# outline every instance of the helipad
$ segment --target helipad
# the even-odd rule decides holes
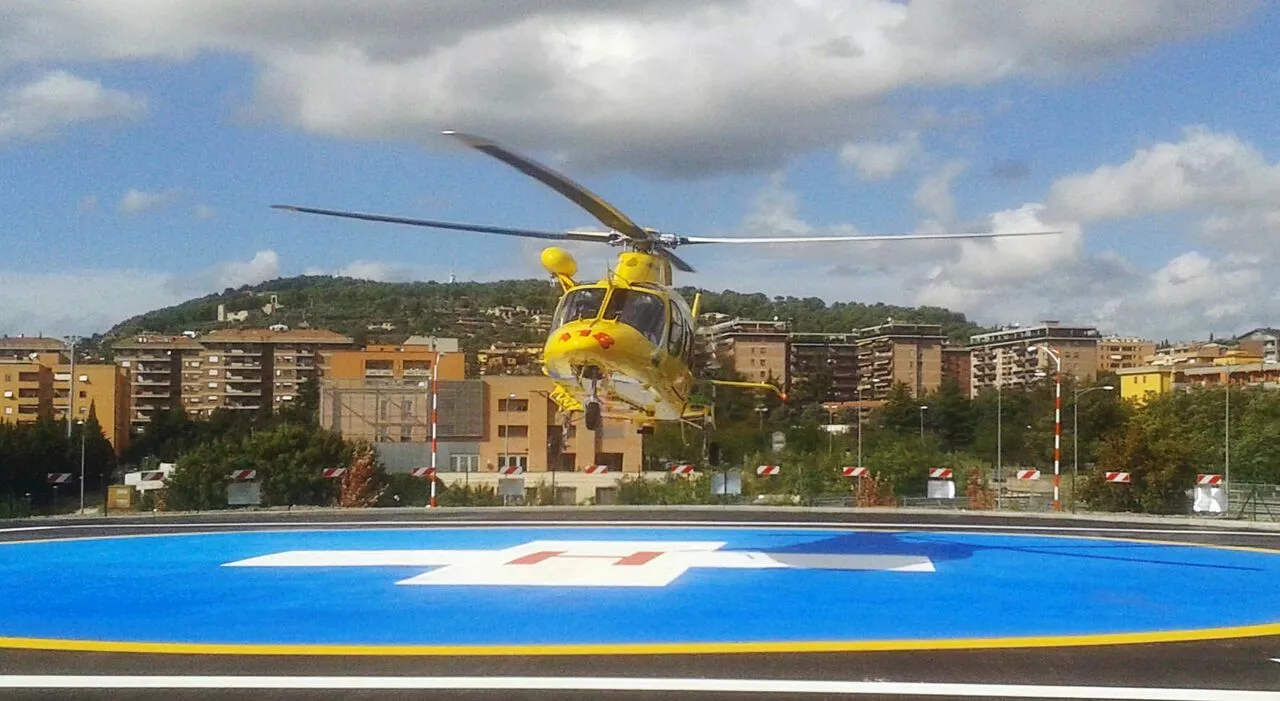
[[[249,654],[565,654],[928,649],[1113,644],[1280,634],[1280,552],[1116,539],[1034,535],[757,527],[527,527],[515,526],[261,531],[50,540],[0,544],[0,647]]]

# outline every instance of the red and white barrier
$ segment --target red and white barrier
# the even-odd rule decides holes
[[[229,475],[229,479],[233,481],[247,481],[255,479],[257,476],[257,470],[234,470]]]
[[[1041,476],[1040,470],[1029,469],[1017,470],[1016,477],[1019,480],[1038,480]]]
[[[420,467],[416,468],[412,468],[411,473],[410,471],[411,476],[421,478],[434,478],[436,474],[436,469],[429,467]]]
[[[524,474],[525,468],[519,465],[509,465],[498,468],[498,473],[507,476],[520,475]]]
[[[929,479],[942,479],[946,480],[953,479],[953,470],[950,468],[929,468]]]
[[[762,465],[757,467],[756,474],[759,476],[775,476],[780,474],[780,466],[776,465]]]
[[[347,468],[341,467],[336,468],[325,468],[322,473],[324,478],[340,478],[347,470]]]
[[[46,480],[48,484],[62,484],[71,482],[74,473],[46,473]]]
[[[1107,482],[1116,483],[1131,483],[1131,474],[1127,472],[1117,472],[1109,471],[1105,473],[1105,478]]]
[[[689,476],[695,474],[695,466],[691,464],[674,465],[671,469],[671,473],[679,475]]]
[[[140,473],[140,480],[145,481],[163,481],[166,477],[166,473],[163,471],[150,471]]]
[[[1221,474],[1205,474],[1197,474],[1196,481],[1196,485],[1218,485],[1222,483],[1223,477]]]
[[[583,471],[587,474],[597,475],[602,474],[606,474],[610,471],[608,465],[589,465],[584,467]]]
[[[842,468],[842,475],[846,477],[855,477],[860,478],[870,476],[869,468],[862,466],[846,466]]]

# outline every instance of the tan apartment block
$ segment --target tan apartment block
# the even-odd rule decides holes
[[[123,369],[111,364],[76,364],[74,378],[74,398],[72,394],[73,378],[67,359],[56,353],[35,354],[41,359],[22,362],[0,358],[0,421],[15,423],[31,423],[43,418],[66,423],[70,405],[74,422],[87,421],[91,412],[95,414],[107,439],[118,453],[128,446],[129,434],[129,389],[127,373]]]
[[[1155,342],[1137,338],[1113,337],[1108,337],[1098,340],[1098,373],[1113,373],[1121,369],[1136,368],[1146,365],[1148,357],[1155,353],[1156,347]]]
[[[1051,377],[1058,369],[1050,354],[1041,349],[1045,344],[1059,354],[1062,373],[1079,381],[1087,381],[1097,377],[1100,336],[1095,328],[1084,326],[1066,326],[1054,321],[1046,321],[1034,326],[1013,326],[999,331],[975,335],[970,338],[971,370],[971,396],[976,396],[984,390],[995,387],[1023,386],[1043,377]]]
[[[198,359],[203,347],[193,339],[180,335],[140,334],[113,344],[116,364],[127,373],[129,385],[129,420],[133,432],[141,434],[157,414],[182,406],[184,368],[193,359]]]
[[[0,364],[0,421],[8,423],[32,423],[43,417],[51,418],[53,414],[53,373],[50,367],[34,361],[2,360]]]
[[[699,333],[710,349],[714,366],[729,368],[748,381],[757,382],[771,381],[783,389],[790,384],[789,359],[790,323],[785,321],[767,321],[734,319],[699,329]]]
[[[961,392],[967,396],[972,394],[971,380],[971,352],[967,347],[944,345],[941,351],[943,379],[954,379],[959,386]]]
[[[372,345],[362,350],[345,350],[328,352],[324,377],[340,381],[362,379],[373,383],[385,381],[401,385],[405,380],[426,381],[431,379],[436,361],[439,360],[438,376],[440,380],[465,380],[466,365],[464,352],[437,352],[424,346],[394,345]]]
[[[484,381],[485,431],[479,446],[480,471],[490,473],[505,465],[522,465],[528,472],[581,471],[588,465],[608,465],[612,472],[640,472],[642,459],[642,439],[633,424],[626,420],[605,419],[599,432],[586,431],[580,419],[565,428],[563,417],[549,396],[554,383],[547,377],[485,376]]]
[[[316,329],[282,331],[248,329],[244,330],[218,330],[197,338],[201,349],[198,358],[187,360],[182,370],[183,386],[183,403],[189,413],[208,415],[219,409],[246,411],[283,408],[296,401],[305,382],[316,382],[324,370],[326,352],[352,347],[353,339],[334,332]]]
[[[901,383],[906,385],[915,398],[936,390],[942,382],[942,348],[945,340],[939,324],[916,324],[891,321],[877,326],[863,328],[858,331],[858,365],[859,385],[864,400],[884,400],[894,385]]]
[[[804,333],[792,332],[789,337],[789,384],[784,388],[788,393],[814,375],[825,376],[831,383],[825,397],[819,397],[820,402],[841,403],[856,400],[858,391],[858,353],[857,336],[853,333]]]

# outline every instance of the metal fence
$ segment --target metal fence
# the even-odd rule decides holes
[[[1263,484],[1233,483],[1230,485],[1227,514],[1228,518],[1249,520],[1280,521],[1280,485]]]

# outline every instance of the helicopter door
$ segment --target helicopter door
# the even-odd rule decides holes
[[[668,337],[668,352],[671,356],[683,359],[689,344],[688,331],[681,316],[676,309],[672,308],[670,316],[670,323]]]

